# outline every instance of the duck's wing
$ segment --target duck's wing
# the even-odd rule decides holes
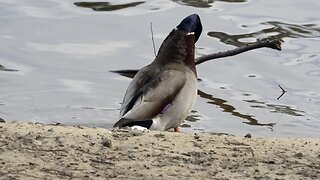
[[[163,70],[155,76],[149,73],[144,72],[142,73],[138,73],[137,75],[130,84],[127,91],[121,108],[120,119],[113,127],[121,127],[129,124],[134,121],[140,121],[149,120],[161,113],[165,108],[168,104],[172,103],[177,94],[178,94],[184,85],[186,81],[186,76],[183,71],[173,70]]]

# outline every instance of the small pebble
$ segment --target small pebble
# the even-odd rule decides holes
[[[35,138],[35,140],[42,140],[44,138],[40,135],[37,135]]]
[[[230,155],[233,157],[238,157],[238,155],[234,153],[235,154]]]
[[[104,147],[108,147],[111,148],[112,147],[112,143],[111,140],[104,138],[104,140],[103,138],[101,142],[100,142]]]
[[[304,155],[300,152],[295,154],[292,156],[300,158]]]
[[[166,135],[159,133],[161,134],[155,134],[154,137],[160,138],[164,138],[165,136]]]
[[[81,135],[86,138],[90,138],[90,136],[86,134]]]
[[[133,150],[134,149],[134,145],[130,144],[123,144],[115,148],[118,150],[124,152],[128,152]]]
[[[42,144],[42,142],[38,140],[33,140],[33,143],[39,146],[43,145]]]
[[[265,162],[268,164],[275,164],[275,161],[271,160]]]
[[[195,133],[194,137],[195,139],[199,139],[201,137]]]
[[[245,177],[250,177],[251,175],[252,174],[248,171],[245,171],[243,172]]]
[[[4,119],[0,118],[0,123],[5,123],[6,121]]]
[[[247,138],[251,138],[253,136],[249,133],[248,133],[243,137]]]

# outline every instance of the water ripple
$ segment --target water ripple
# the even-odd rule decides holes
[[[91,8],[92,10],[97,11],[113,11],[128,8],[137,6],[141,4],[145,3],[145,1],[138,1],[136,2],[127,3],[121,4],[114,4],[116,5],[111,4],[108,2],[75,2],[74,4],[79,7]]]
[[[271,113],[280,113],[289,115],[294,116],[305,116],[302,114],[306,113],[304,111],[295,109],[289,106],[285,105],[274,104],[270,104],[263,102],[255,100],[243,100],[246,102],[251,103],[250,107],[255,108],[269,109]]]
[[[234,116],[247,120],[244,123],[251,125],[260,126],[266,126],[272,129],[275,124],[276,123],[259,123],[257,119],[252,115],[249,115],[243,114],[237,111],[235,107],[227,103],[227,101],[223,99],[217,98],[200,90],[198,90],[198,95],[202,98],[209,100],[207,103],[216,105],[223,109],[224,112],[227,112]]]
[[[172,0],[172,1],[182,5],[189,6],[191,6],[199,8],[208,8],[212,7],[212,4],[216,1],[212,0]],[[246,0],[218,0],[218,1],[230,3],[240,3],[248,1]]]
[[[212,31],[208,33],[208,36],[213,37],[218,39],[222,42],[226,44],[233,45],[238,47],[247,44],[249,39],[252,43],[252,39],[263,40],[267,38],[272,39],[279,39],[283,40],[286,38],[315,38],[320,37],[320,28],[315,24],[293,24],[276,21],[270,21],[261,23],[259,24],[263,25],[272,26],[255,32],[249,33],[232,35],[224,32],[218,32]],[[250,26],[245,25],[241,26],[246,28]]]

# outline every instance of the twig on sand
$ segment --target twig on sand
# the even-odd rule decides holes
[[[37,151],[50,152],[55,153],[60,152],[67,153],[69,152],[63,149],[46,149],[38,148],[34,149],[32,148],[26,147],[23,149],[30,151]]]
[[[249,51],[254,49],[265,48],[269,48],[281,51],[281,45],[282,41],[278,39],[274,39],[276,40],[268,40],[260,41],[253,43],[247,44],[247,45],[223,52],[215,53],[201,56],[201,57],[196,58],[195,63],[197,65],[210,60],[227,57],[232,56]],[[121,75],[126,77],[133,78],[134,76],[139,70],[135,69],[128,69],[124,70],[112,70],[109,72],[117,73]]]
[[[248,151],[252,156],[253,157],[255,157],[254,151],[252,147],[248,145],[249,146],[241,146],[231,147],[221,146],[223,147],[219,146],[221,147],[215,147],[218,149],[229,149],[235,151],[240,151],[240,149],[244,149]]]
[[[95,163],[106,164],[113,165],[116,163],[112,162],[100,160],[90,159],[89,160]]]

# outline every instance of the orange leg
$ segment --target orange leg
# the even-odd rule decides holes
[[[179,127],[175,127],[174,130],[174,132],[180,132],[180,131]]]

